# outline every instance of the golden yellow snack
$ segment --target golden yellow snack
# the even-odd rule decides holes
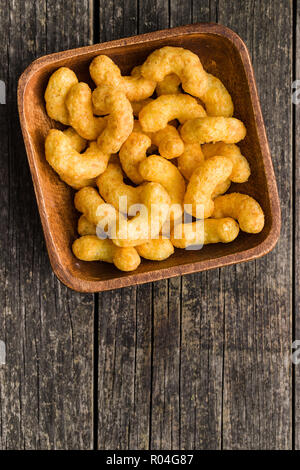
[[[189,181],[195,169],[203,163],[204,159],[204,155],[202,150],[204,146],[201,147],[199,144],[196,143],[192,144],[185,144],[185,150],[183,154],[178,157],[178,168],[179,170],[185,178],[185,179]],[[229,188],[231,183],[231,179],[228,179],[223,182],[217,185],[215,189],[212,194],[212,199],[226,192]],[[212,144],[206,144],[209,145],[214,145]]]
[[[200,98],[206,91],[208,84],[207,74],[204,70],[200,60],[198,56],[189,50],[179,47],[174,47],[167,46],[156,50],[150,54],[142,66],[141,72],[144,77],[148,79],[160,82],[167,76],[174,73],[179,77],[183,88],[187,93]]]
[[[131,76],[122,76],[119,68],[108,56],[100,55],[93,59],[90,65],[90,75],[97,86],[104,85],[109,85],[125,93],[125,94],[130,101],[139,101],[147,98],[151,96],[155,90],[156,82],[152,80],[145,79],[141,74],[141,66],[134,67],[131,73]]]
[[[95,188],[91,187],[84,187],[75,194],[74,201],[75,208],[85,216],[89,223],[93,224],[95,227],[101,222],[105,219],[105,222],[108,223],[116,220],[116,211],[114,207],[104,201],[100,196],[98,192]]]
[[[96,225],[95,225],[88,220],[84,215],[81,215],[79,219],[78,220],[77,231],[80,236],[89,235],[96,235]]]
[[[133,187],[124,183],[123,180],[123,174],[120,165],[112,163],[109,163],[106,170],[97,178],[96,183],[99,189],[100,194],[107,203],[111,204],[118,210],[125,212],[124,207],[119,207],[120,201],[123,205],[127,200],[127,211],[132,205],[140,203],[141,187]],[[119,198],[123,198],[121,202]]]
[[[247,181],[251,173],[249,164],[246,158],[242,155],[240,150],[238,146],[234,144],[226,144],[223,142],[219,142],[214,144],[206,144],[202,146],[202,150],[204,155],[206,159],[216,155],[224,156],[228,158],[232,161],[233,167],[232,173],[230,176],[230,180],[237,183],[241,183]]]
[[[181,136],[186,143],[193,143],[197,142],[200,144],[222,141],[228,144],[236,143],[243,139],[246,135],[246,129],[243,123],[239,119],[228,117],[214,117],[209,116],[205,117],[190,120],[183,125],[181,129]],[[143,111],[147,108],[146,106]]]
[[[134,116],[137,117],[142,108],[154,100],[152,98],[148,98],[143,100],[137,101],[132,101],[131,104]]]
[[[140,163],[139,167],[139,171],[144,180],[159,183],[166,189],[171,199],[171,204],[178,204],[182,206],[185,190],[185,182],[183,177],[176,166],[166,159],[157,155],[151,155]]]
[[[86,139],[82,138],[71,126],[63,131],[63,134],[68,137],[71,145],[77,152],[81,153],[86,147],[87,143]]]
[[[136,269],[140,265],[141,261],[140,257],[137,251],[134,247],[115,247],[117,248],[113,259],[114,264],[119,270],[127,272],[128,271],[132,271]]]
[[[100,239],[95,235],[87,235],[79,238],[75,240],[72,246],[73,252],[76,257],[81,260],[86,261],[96,261],[101,260],[109,263],[113,263],[113,258],[115,251],[115,247],[112,241],[108,239]]]
[[[218,184],[214,190],[211,197],[212,197],[213,200],[220,195],[224,194],[229,188],[231,184],[231,182],[230,178],[227,178],[226,180]]]
[[[163,95],[166,94],[174,94],[181,93],[180,88],[181,81],[177,75],[173,73],[173,74],[168,75],[161,81],[157,83],[156,88],[156,92],[157,96]]]
[[[233,115],[234,109],[233,103],[231,97],[229,93],[221,81],[216,77],[210,74],[207,74],[208,82],[208,87],[205,93],[201,96],[201,100],[205,105],[206,111],[208,116],[219,116],[230,117]]]
[[[228,217],[229,218],[215,219],[207,219],[200,221],[184,224],[177,225],[171,235],[171,241],[174,246],[178,248],[186,248],[195,245],[203,245],[222,242],[223,243],[228,243],[234,240],[238,236],[239,230],[239,226],[233,219]]]
[[[147,156],[146,152],[151,145],[151,138],[141,132],[137,132],[133,131],[124,143],[121,148],[119,154],[120,161],[123,169],[126,174],[135,184],[139,184],[144,181],[143,177],[139,174],[139,166],[140,162],[144,160]]]
[[[100,149],[105,153],[117,153],[120,149],[122,145],[131,133],[133,129],[133,125],[134,119],[131,105],[124,93],[110,86],[102,85],[93,90],[92,98],[95,114],[109,114],[106,118],[107,125],[103,131],[98,137],[97,142]]]
[[[45,146],[45,155],[48,162],[59,175],[61,179],[71,186],[76,189],[95,184],[95,178],[106,169],[109,157],[109,155],[105,155],[99,148],[95,142],[91,142],[85,152],[81,154],[73,148],[68,137],[61,131],[55,129],[51,129],[46,137]]]
[[[61,67],[52,74],[50,78],[45,92],[46,110],[49,117],[66,125],[70,125],[68,111],[65,104],[65,100],[67,95],[69,91],[74,85],[78,83],[78,80],[74,72],[70,69],[65,67]]]
[[[144,100],[150,97],[154,93],[156,85],[156,81],[145,79],[141,74],[141,66],[135,66],[131,72],[131,76],[123,76],[124,84],[124,90],[126,95],[130,101],[139,101]]]
[[[214,208],[214,203],[212,199],[212,195],[217,185],[228,179],[232,171],[232,163],[228,158],[220,156],[214,156],[204,162],[194,171],[188,184],[186,193],[184,199],[184,208],[186,212],[196,217],[197,217],[197,206],[202,206],[204,211],[204,218],[208,218],[212,215]]]
[[[253,198],[247,195],[239,193],[232,193],[217,197],[214,202],[215,204],[213,213],[213,217],[218,219],[224,217],[231,217],[237,220],[242,231],[250,233],[257,233],[261,232],[264,226],[264,213],[258,202]]]
[[[137,246],[136,249],[140,256],[146,259],[155,261],[159,261],[164,260],[170,257],[174,252],[174,248],[170,240],[161,238],[157,239],[147,241],[147,242]]]
[[[156,132],[148,132],[144,131],[139,121],[135,120],[134,123],[134,131],[147,135],[151,140],[153,146],[158,148],[160,155],[168,159],[172,159],[177,157],[183,152],[184,148],[184,144],[177,129],[172,125],[169,124],[164,128]],[[152,149],[148,148],[148,151],[155,150],[155,148]]]
[[[87,84],[81,81],[73,86],[68,93],[65,102],[69,116],[69,122],[79,135],[88,140],[96,140],[99,135],[106,126],[106,120],[102,117],[95,117],[93,113],[92,102],[92,94],[91,90]]]
[[[137,252],[133,247],[125,248],[120,248],[114,245],[114,243],[109,239],[100,239],[94,235],[87,235],[79,238],[73,243],[72,247],[74,255],[79,259],[85,261],[102,261],[110,263],[114,263],[117,268],[123,271],[133,271],[138,267],[141,261]]]
[[[159,238],[159,234],[163,225],[169,214],[170,206],[170,197],[161,184],[151,182],[142,187],[141,194],[141,205],[138,214],[129,220],[120,219],[117,229],[116,239],[113,240],[117,246],[136,246],[146,242],[147,240]]]
[[[190,180],[192,174],[197,167],[204,162],[204,156],[201,147],[197,142],[193,144],[185,144],[184,152],[178,157],[178,169],[186,179],[186,180]]]
[[[206,116],[206,112],[196,99],[188,95],[182,94],[170,94],[168,95],[162,95],[157,98],[143,107],[139,114],[139,121],[142,127],[145,132],[156,132],[166,127],[169,121],[177,119],[182,123],[188,120]]]
[[[184,149],[184,144],[181,138],[179,133],[175,127],[171,125],[167,125],[166,127],[154,133],[151,133],[151,139],[153,144],[158,147],[159,152],[161,156],[167,159],[172,159],[177,157],[183,153]]]

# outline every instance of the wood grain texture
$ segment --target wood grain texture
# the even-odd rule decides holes
[[[150,283],[140,286],[120,289],[99,294],[99,319],[98,410],[98,449],[148,449],[151,417],[150,412],[151,380],[151,346],[152,324],[152,287]],[[99,0],[99,41],[101,42],[134,35],[143,32],[143,26],[138,21],[138,13],[137,2],[131,0],[117,1]]]
[[[153,326],[152,339],[151,404],[151,424],[149,442],[149,449],[178,449],[180,444],[179,436],[180,428],[180,414],[179,403],[180,389],[179,372],[180,350],[180,312],[181,278],[174,278],[153,283],[152,306],[153,306],[152,317]],[[170,12],[178,7],[159,0],[155,2],[145,1],[139,1],[139,32],[144,33],[170,27]]]
[[[153,284],[152,341],[145,350],[152,349],[150,425],[149,445],[151,449],[254,448],[288,448],[291,444],[291,422],[290,409],[291,399],[290,368],[287,355],[291,332],[290,314],[291,302],[290,292],[291,230],[287,224],[282,254],[268,257],[260,262],[189,276],[168,281]],[[139,1],[139,33],[165,27],[201,21],[217,21],[233,27],[247,42],[254,57],[268,55],[270,61],[279,60],[287,65],[287,77],[291,70],[291,5],[284,6],[285,23],[278,26],[284,42],[281,56],[277,60],[275,50],[268,52],[268,40],[275,45],[276,4],[267,1],[265,6],[268,18],[266,30],[267,41],[257,40],[255,35],[261,28],[262,11],[257,10],[253,17],[254,2],[244,0],[241,11],[235,2],[177,2]],[[272,90],[276,85],[276,99],[287,112],[285,125],[280,138],[271,125],[271,145],[284,150],[282,142],[291,139],[290,129],[291,117],[285,101],[288,87],[279,87],[282,76],[279,72],[269,78]],[[290,192],[291,164],[291,147],[288,147],[283,169],[280,159],[274,160],[281,170],[276,174],[280,179],[281,190]],[[108,431],[109,440],[102,444],[99,435],[99,444],[107,448],[125,448],[128,443],[124,426],[121,439]],[[128,407],[124,406],[124,398],[118,394],[110,408],[116,407],[128,425]],[[274,115],[270,96],[265,103],[265,114],[271,124]],[[267,86],[264,76],[268,62],[263,62],[258,72],[259,85]],[[121,12],[117,9],[119,2],[109,2],[111,12],[119,11],[120,16],[126,12],[126,2]],[[111,412],[105,426],[110,430],[115,417]],[[290,206],[286,200],[285,222],[289,222]],[[274,281],[274,270],[280,273],[280,288]],[[276,413],[274,407],[275,396],[279,396],[281,401]],[[99,384],[99,404],[104,396]],[[105,371],[108,381],[115,372]],[[119,323],[126,313],[121,308]],[[253,25],[251,29],[247,28],[251,16]],[[130,430],[133,437],[136,431],[132,426]],[[135,326],[133,321],[131,330],[133,335]],[[98,369],[101,376],[101,358]],[[282,364],[280,353],[285,359]],[[266,360],[261,364],[262,356]]]
[[[1,147],[0,186],[2,230],[0,234],[0,339],[5,341],[7,349],[7,364],[0,367],[0,449],[90,449],[93,444],[93,425],[97,429],[97,441],[99,449],[272,449],[287,449],[292,447],[292,392],[290,350],[292,339],[292,286],[295,285],[295,337],[300,339],[299,307],[299,176],[299,105],[295,110],[295,224],[294,281],[292,275],[292,148],[290,86],[292,79],[292,1],[272,0],[200,0],[132,0],[66,1],[42,0],[27,2],[3,0],[0,6],[0,78],[6,81],[8,92],[7,105],[0,105],[0,143]],[[33,59],[45,53],[179,25],[198,21],[217,21],[235,30],[245,41],[252,55],[281,198],[283,220],[281,238],[276,250],[259,261],[216,270],[103,293],[96,297],[99,348],[95,355],[98,362],[93,370],[93,297],[72,292],[60,284],[52,273],[45,248],[16,112],[16,78]],[[300,449],[300,372],[295,366],[295,447]],[[93,423],[93,371],[99,387]],[[299,6],[296,51],[300,48]],[[300,79],[300,64],[298,59],[296,74]]]
[[[292,151],[291,103],[292,59],[292,2],[244,0],[240,2],[219,0],[218,21],[235,30],[245,41],[251,53],[276,174],[282,210],[282,227],[280,241],[273,252],[260,260],[222,270],[225,296],[224,304],[225,324],[223,415],[223,447],[227,449],[287,449],[292,447],[292,390],[290,353],[292,338]]]
[[[294,141],[295,145],[294,150],[294,168],[295,172],[294,177],[294,224],[295,230],[294,263],[294,273],[295,277],[294,284],[294,313],[295,317],[294,340],[300,340],[300,294],[299,290],[300,282],[300,265],[299,261],[300,257],[300,166],[299,162],[300,152],[300,103],[294,105],[294,133],[295,131]],[[300,364],[294,366],[295,380],[295,418],[294,422],[295,426],[295,449],[300,450]],[[294,50],[295,70],[294,80],[300,80],[300,58],[299,54],[300,48],[300,7],[299,2],[294,2],[295,6],[294,11],[295,32],[296,36],[294,39]],[[298,83],[297,91],[298,102],[300,95],[299,91],[300,87]]]
[[[219,270],[205,273],[199,273],[182,277],[181,304],[181,337],[179,382],[180,380],[180,449],[218,449],[221,445],[221,412],[222,398],[223,316],[222,287],[219,280]],[[178,0],[171,2],[170,20],[171,26],[182,24],[201,22],[217,22],[216,1],[188,2],[181,2]]]
[[[7,351],[6,366],[0,366],[0,408],[1,412],[0,449],[64,449],[73,448],[90,449],[93,441],[92,403],[93,296],[80,295],[70,291],[58,282],[51,270],[46,252],[22,138],[18,123],[16,104],[17,79],[28,64],[38,56],[60,49],[82,45],[90,42],[90,5],[88,1],[58,3],[53,1],[40,0],[36,2],[3,1],[0,7],[0,36],[5,46],[1,47],[0,76],[6,80],[8,93],[6,106],[0,105],[1,179],[1,212],[3,229],[0,234],[1,258],[0,282],[1,293],[0,338],[5,340]]]

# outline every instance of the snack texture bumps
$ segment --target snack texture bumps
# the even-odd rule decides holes
[[[193,143],[198,142],[199,144],[212,143],[221,141],[228,144],[237,143],[246,137],[246,129],[243,123],[239,119],[228,117],[216,117],[208,116],[206,117],[193,119],[188,121],[182,126],[181,133],[183,140],[188,143]]]
[[[53,129],[48,133],[45,144],[45,151],[46,159],[55,171],[59,174],[60,178],[75,189],[80,189],[81,187],[88,186],[95,184],[95,178],[106,169],[109,157],[109,155],[105,155],[99,148],[95,142],[90,142],[88,149],[82,154],[77,151],[72,145],[70,138],[61,131]]]
[[[143,130],[146,132],[156,132],[166,127],[169,121],[177,119],[182,123],[198,117],[205,117],[206,113],[203,107],[198,103],[196,99],[188,95],[182,94],[175,94],[173,95],[169,94],[160,96],[155,100],[154,100],[143,107],[139,114],[139,120]]]
[[[78,238],[73,242],[72,249],[77,259],[87,262],[106,262],[125,272],[136,270],[141,262],[162,262],[172,256],[176,249],[199,249],[204,245],[216,243],[232,243],[238,236],[240,230],[254,235],[264,229],[265,217],[259,202],[243,192],[226,193],[233,182],[235,186],[251,180],[251,166],[248,160],[248,141],[237,146],[246,136],[246,128],[243,122],[234,116],[234,104],[229,91],[218,77],[205,70],[199,57],[191,51],[180,47],[165,46],[151,53],[142,65],[138,65],[125,75],[111,58],[102,54],[92,60],[89,69],[94,86],[79,81],[75,73],[67,67],[61,67],[51,75],[45,93],[46,109],[49,117],[60,123],[59,129],[50,129],[45,141],[45,158],[63,181],[77,191],[74,198],[75,209],[80,213],[77,226]]]
[[[73,71],[66,67],[61,67],[51,75],[46,89],[45,94],[46,109],[49,117],[66,125],[69,125],[69,117],[68,112],[65,101],[68,93],[73,86],[78,83],[78,79]]]
[[[159,82],[163,81],[165,77],[173,73],[179,77],[183,90],[192,95],[200,98],[206,91],[208,87],[208,81],[206,72],[205,72],[198,56],[192,52],[184,48],[167,46],[152,52],[142,66],[141,72],[143,77]]]

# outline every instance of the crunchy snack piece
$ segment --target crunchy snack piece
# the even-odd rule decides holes
[[[178,169],[186,179],[186,180],[190,180],[191,176],[194,171],[199,165],[203,163],[204,159],[204,155],[202,151],[201,146],[197,143],[192,144],[185,144],[184,152],[178,157]]]
[[[156,92],[157,96],[163,95],[166,94],[174,94],[181,93],[180,88],[181,81],[179,77],[176,74],[172,73],[172,74],[165,76],[165,78],[161,81],[157,83],[156,88]]]
[[[170,204],[171,202],[168,194],[161,184],[151,182],[142,187],[141,196],[141,203],[142,205],[138,214],[129,220],[120,219],[117,229],[116,239],[113,240],[117,246],[136,246],[146,242],[148,240],[157,238],[165,221],[169,214]]]
[[[144,160],[147,156],[146,152],[151,145],[151,139],[146,135],[142,133],[134,131],[128,138],[124,143],[121,148],[119,154],[120,161],[123,169],[126,174],[135,184],[139,184],[144,181],[143,177],[139,174],[139,166],[140,162]]]
[[[113,261],[115,266],[120,270],[123,271],[132,271],[136,269],[140,265],[141,261],[140,257],[137,251],[134,247],[117,247],[117,249],[115,253]]]
[[[112,204],[117,210],[124,211],[119,206],[121,196],[127,198],[127,208],[129,209],[132,205],[137,204],[140,202],[141,187],[133,187],[124,183],[123,180],[123,174],[120,165],[113,163],[109,163],[106,170],[100,176],[96,181],[100,193],[103,198],[107,203]]]
[[[246,129],[243,123],[239,119],[228,117],[214,117],[208,116],[206,117],[202,117],[190,120],[183,125],[181,129],[181,136],[186,143],[193,143],[197,142],[200,144],[222,141],[228,144],[236,143],[243,139],[246,135]],[[146,106],[143,111],[147,108]]]
[[[69,91],[74,85],[78,83],[78,80],[75,73],[70,69],[66,67],[61,67],[52,74],[50,78],[45,92],[46,110],[49,117],[66,125],[70,125],[68,111],[65,104],[65,100],[67,95]]]
[[[205,105],[208,116],[217,116],[232,117],[234,110],[233,103],[231,97],[229,93],[221,81],[216,77],[210,74],[207,74],[208,82],[208,88],[205,93],[201,96],[201,100]]]
[[[202,146],[202,150],[204,155],[206,159],[216,155],[225,156],[231,160],[233,165],[232,173],[230,176],[230,180],[234,182],[239,183],[246,182],[249,178],[251,172],[249,164],[246,158],[242,155],[240,150],[238,146],[234,144],[226,144],[223,142],[219,142],[215,144],[206,144]]]
[[[100,196],[98,192],[95,188],[91,187],[84,187],[75,194],[74,201],[75,208],[85,216],[89,223],[96,227],[99,223],[105,219],[106,223],[116,220],[116,211],[114,207],[104,201]]]
[[[204,70],[200,60],[198,56],[189,50],[179,47],[174,47],[167,46],[156,50],[150,54],[142,66],[141,72],[144,77],[148,79],[160,82],[167,76],[174,73],[179,77],[183,88],[187,93],[200,98],[206,91],[208,84],[207,74]]]
[[[206,112],[196,99],[188,95],[182,94],[162,95],[157,98],[143,107],[139,114],[139,120],[143,130],[146,132],[156,132],[166,127],[169,121],[177,119],[182,123],[188,120],[202,117],[202,118],[206,116]]]
[[[152,143],[158,147],[159,152],[161,156],[167,159],[172,159],[177,157],[183,153],[184,149],[184,144],[181,138],[179,133],[175,127],[171,125],[167,125],[166,127],[156,132],[151,134]]]
[[[171,235],[171,240],[173,245],[178,248],[185,248],[190,247],[193,245],[202,245],[221,242],[224,243],[228,243],[234,240],[238,236],[239,230],[239,225],[232,218],[226,217],[228,218],[214,219],[206,219],[202,221],[194,222],[185,224],[177,225]]]
[[[63,134],[69,138],[69,141],[71,145],[76,151],[80,153],[85,149],[87,144],[87,140],[83,138],[71,127],[69,127],[63,131]]]
[[[177,157],[183,152],[184,148],[184,144],[177,129],[172,125],[169,124],[164,128],[156,132],[148,132],[144,131],[139,121],[135,120],[134,123],[134,131],[147,135],[151,140],[153,146],[158,148],[160,155],[168,159],[172,159]],[[149,148],[148,151],[152,151]]]
[[[103,154],[95,142],[91,142],[85,152],[81,154],[73,148],[68,137],[61,131],[55,129],[51,129],[46,137],[45,146],[45,154],[48,162],[59,175],[61,179],[71,186],[76,189],[95,184],[95,178],[106,169],[109,158],[109,155]]]
[[[141,74],[141,66],[134,67],[131,73],[131,76],[122,76],[119,68],[108,56],[100,55],[93,59],[90,65],[90,73],[93,80],[97,86],[104,85],[109,85],[125,93],[125,94],[130,101],[138,101],[143,100],[151,96],[155,90],[156,82],[152,80],[145,79]]]
[[[99,136],[97,142],[100,149],[105,153],[117,153],[120,149],[122,145],[131,133],[133,129],[133,114],[131,105],[124,93],[110,86],[104,85],[100,85],[93,91],[92,98],[95,114],[109,114],[106,118],[107,125],[103,131]]]
[[[148,98],[143,100],[137,101],[132,101],[131,104],[134,116],[137,117],[138,117],[139,113],[143,107],[147,105],[148,104],[154,100],[152,98]]]
[[[178,204],[182,206],[185,190],[185,182],[177,167],[169,161],[158,155],[151,155],[140,163],[139,167],[139,171],[144,180],[159,183],[166,189],[171,199],[171,204]]]
[[[133,271],[138,267],[141,261],[138,252],[132,247],[124,248],[120,248],[114,245],[112,241],[108,239],[100,239],[94,235],[87,235],[79,238],[73,243],[72,247],[74,255],[79,259],[85,261],[104,261],[110,263],[114,263],[117,268],[123,271]]]
[[[207,160],[202,164],[194,171],[187,187],[187,190],[184,199],[185,211],[197,217],[197,205],[202,205],[204,210],[204,218],[208,218],[212,215],[214,208],[214,203],[212,199],[212,195],[217,185],[228,179],[232,171],[232,163],[227,157],[215,156]],[[192,208],[185,206],[190,204]]]
[[[79,235],[81,236],[88,235],[96,235],[96,225],[95,225],[88,220],[84,215],[81,215],[79,219],[78,220],[77,230]]]
[[[68,93],[65,101],[69,116],[69,123],[82,138],[89,140],[96,140],[99,135],[106,126],[106,120],[102,117],[95,117],[93,113],[92,102],[92,94],[91,90],[87,84],[83,82],[80,82],[73,86]]]
[[[247,195],[239,193],[231,193],[216,198],[214,202],[215,204],[213,213],[213,217],[218,219],[224,217],[231,217],[237,220],[242,231],[250,233],[257,233],[261,232],[264,226],[264,214],[258,202],[253,198]]]
[[[214,190],[211,197],[212,197],[213,200],[220,195],[224,194],[229,188],[231,184],[231,182],[230,178],[228,178],[223,182],[219,183]]]
[[[141,257],[150,260],[157,261],[161,261],[166,259],[171,256],[174,252],[174,248],[170,240],[161,238],[157,239],[147,241],[147,242],[137,246],[136,249]]]
[[[185,149],[182,155],[178,157],[178,168],[185,178],[188,182],[196,168],[202,164],[204,160],[203,147],[196,143],[194,144],[185,144]],[[228,179],[223,182],[217,185],[215,189],[212,194],[212,199],[226,192],[229,188],[231,183],[231,179]],[[214,145],[212,144],[206,144],[209,145]]]
[[[156,85],[156,81],[145,79],[141,74],[141,66],[135,66],[131,72],[131,76],[123,76],[124,83],[125,93],[130,101],[139,101],[144,100],[150,97],[154,93]]]

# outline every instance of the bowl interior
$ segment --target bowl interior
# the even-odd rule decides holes
[[[52,62],[45,61],[31,77],[26,87],[24,95],[24,115],[31,148],[36,175],[45,209],[40,210],[47,243],[51,242],[54,247],[59,266],[72,277],[88,281],[100,281],[131,276],[137,273],[147,273],[156,270],[203,261],[235,254],[237,262],[245,250],[259,246],[268,236],[272,223],[272,216],[263,160],[255,123],[254,114],[245,69],[238,50],[234,44],[225,37],[209,33],[190,33],[142,43],[127,44],[102,50],[118,64],[125,75],[135,66],[142,63],[150,52],[165,45],[181,46],[189,49],[198,54],[206,70],[220,78],[232,95],[235,108],[234,116],[242,120],[247,127],[247,136],[240,144],[243,153],[247,158],[251,167],[251,177],[247,183],[231,185],[230,192],[237,191],[249,194],[259,201],[266,215],[266,221],[264,229],[260,234],[252,235],[241,232],[237,239],[229,244],[208,245],[197,251],[177,250],[172,257],[160,263],[143,260],[136,273],[121,273],[113,265],[97,262],[88,263],[77,260],[72,253],[71,244],[77,237],[76,226],[79,215],[74,208],[73,200],[74,191],[61,181],[45,160],[44,149],[44,141],[50,127],[60,127],[46,115],[43,95],[49,78],[52,72],[62,65],[69,67],[74,70],[80,80],[86,81],[93,86],[88,73],[88,67],[93,57],[102,53],[101,44],[96,52],[87,50],[79,55],[71,52],[68,57]]]

